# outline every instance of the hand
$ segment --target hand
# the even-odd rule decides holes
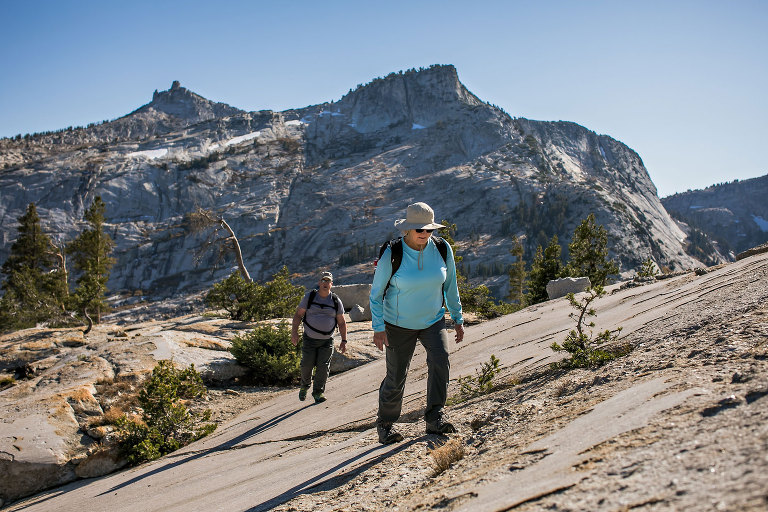
[[[374,332],[374,343],[379,350],[382,351],[384,346],[389,346],[386,331],[379,332]]]
[[[455,335],[456,343],[460,343],[463,339],[464,337],[464,329],[463,324],[458,324],[456,325],[455,326]]]
[[[347,345],[346,341],[342,341],[340,344],[340,351],[343,355],[346,351],[346,347]]]
[[[296,333],[292,332],[291,337],[291,343],[295,346],[297,346],[298,342],[298,333]]]

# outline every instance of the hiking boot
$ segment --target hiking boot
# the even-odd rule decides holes
[[[301,387],[299,393],[299,399],[300,401],[304,401],[306,398],[308,390],[308,388]]]
[[[327,400],[323,393],[321,392],[317,392],[312,394],[313,397],[315,401],[315,403],[321,403]]]
[[[403,436],[398,432],[394,428],[392,423],[385,423],[377,422],[377,430],[379,442],[383,444],[391,444],[399,442],[403,440]]]
[[[426,434],[436,434],[440,435],[452,433],[458,432],[457,431],[453,424],[447,421],[442,417],[435,421],[426,423]]]

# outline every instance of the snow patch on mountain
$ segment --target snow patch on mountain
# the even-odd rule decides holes
[[[168,148],[162,148],[160,149],[139,151],[135,152],[128,153],[126,156],[130,158],[144,158],[152,160],[156,159],[161,158],[167,155],[169,151]]]
[[[768,232],[768,220],[756,215],[752,215],[752,217],[754,221],[763,232]]]
[[[220,148],[225,148],[232,145],[240,144],[247,141],[254,139],[261,135],[261,131],[256,131],[241,136],[235,137],[224,142],[220,144],[212,144],[209,149],[212,151],[216,150]]]

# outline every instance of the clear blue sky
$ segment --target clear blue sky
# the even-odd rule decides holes
[[[768,107],[768,1],[579,1],[391,0],[386,2],[297,0],[293,1],[78,1],[0,0],[2,19],[0,67],[0,136],[47,131],[120,117],[150,101],[154,90],[168,89],[173,80],[207,98],[247,110],[285,110],[338,99],[350,89],[390,72],[439,64],[455,64],[462,82],[481,99],[500,106],[513,116],[542,120],[568,120],[622,141],[640,154],[661,196],[711,184],[767,174]]]

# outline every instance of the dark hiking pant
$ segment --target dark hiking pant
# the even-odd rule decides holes
[[[313,381],[313,393],[323,393],[325,389],[326,383],[329,373],[331,360],[334,349],[333,338],[325,339],[315,339],[303,334],[302,343],[302,357],[300,365],[301,373],[301,382],[300,384],[302,388],[309,388]],[[313,368],[315,370],[314,381],[312,379]]]
[[[426,350],[428,373],[425,418],[426,422],[435,422],[442,416],[447,397],[450,364],[448,354],[448,338],[445,328],[445,321],[441,319],[433,325],[421,330],[413,330],[386,323],[385,328],[389,345],[386,348],[386,376],[380,385],[378,419],[381,423],[393,423],[400,417],[407,373],[418,339]]]

